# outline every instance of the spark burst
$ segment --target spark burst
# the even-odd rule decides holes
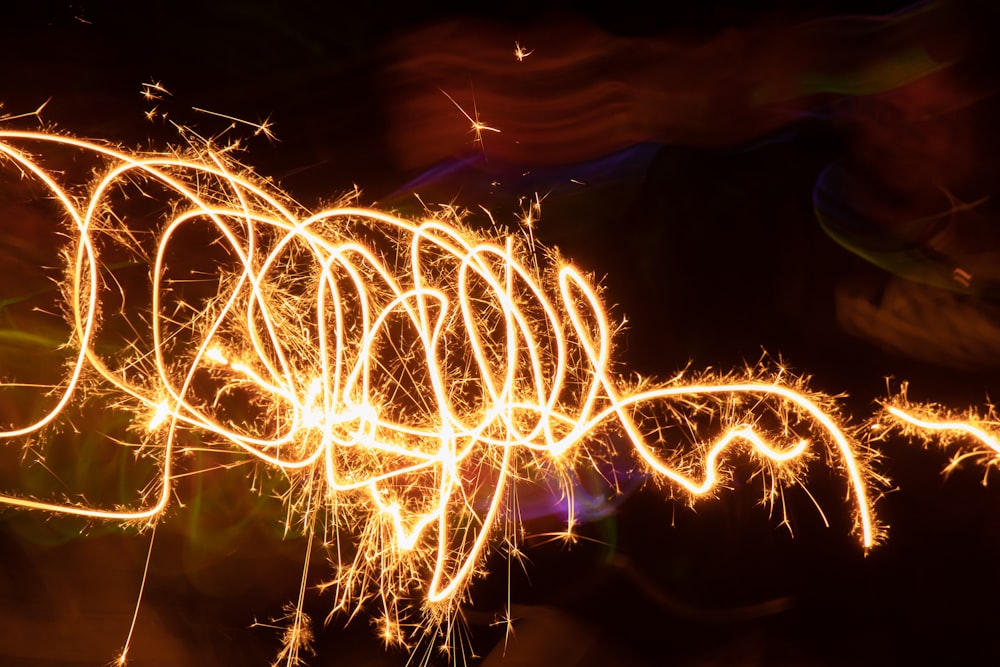
[[[868,549],[880,534],[871,512],[869,451],[845,423],[833,399],[812,391],[781,368],[752,367],[729,375],[684,373],[669,381],[629,380],[614,360],[614,325],[591,278],[552,252],[536,263],[534,240],[475,231],[453,212],[415,222],[346,202],[313,214],[209,144],[162,153],[130,151],[54,133],[0,131],[0,161],[6,174],[32,183],[58,206],[68,240],[60,298],[70,333],[66,376],[36,390],[50,401],[42,416],[5,427],[0,436],[14,442],[38,441],[58,425],[68,407],[95,395],[110,396],[133,415],[135,446],[156,461],[158,474],[133,506],[122,507],[12,494],[0,496],[1,505],[150,527],[163,518],[174,496],[185,434],[286,479],[287,528],[309,538],[299,600],[288,609],[282,662],[296,665],[311,633],[301,606],[312,547],[322,545],[335,567],[327,584],[336,611],[370,610],[387,644],[433,644],[455,653],[453,624],[489,552],[521,553],[516,490],[541,480],[556,480],[568,498],[567,537],[576,521],[571,492],[577,471],[611,460],[608,434],[616,434],[631,446],[636,462],[671,493],[693,500],[724,488],[734,448],[759,464],[768,503],[783,503],[783,488],[803,482],[809,462],[819,462],[842,473],[860,541]],[[96,165],[92,182],[73,185],[41,156],[64,151]],[[107,319],[116,319],[132,336],[115,349],[97,343]],[[164,217],[159,222],[131,217],[135,201],[154,201]],[[149,267],[129,282],[111,266]]]

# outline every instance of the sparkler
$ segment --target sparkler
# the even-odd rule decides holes
[[[335,567],[323,589],[332,592],[335,611],[373,610],[386,644],[432,643],[454,649],[453,621],[491,549],[519,552],[517,488],[541,480],[556,480],[568,500],[567,536],[574,530],[573,479],[579,470],[611,460],[607,434],[624,436],[639,466],[675,493],[692,501],[724,488],[732,449],[741,450],[759,465],[769,503],[783,502],[782,489],[802,482],[809,462],[820,461],[843,474],[860,542],[868,549],[880,535],[871,511],[869,453],[841,416],[833,399],[810,390],[782,368],[753,367],[731,375],[683,373],[666,382],[627,378],[614,359],[614,325],[590,276],[552,252],[536,263],[534,240],[476,231],[453,212],[415,221],[344,202],[313,214],[283,193],[210,145],[157,153],[130,151],[54,133],[0,130],[0,163],[7,174],[33,183],[60,208],[68,240],[61,293],[69,329],[66,377],[39,389],[51,402],[40,416],[5,426],[0,437],[17,443],[40,438],[58,425],[68,407],[95,395],[110,396],[133,416],[134,445],[157,462],[158,474],[134,505],[121,507],[13,494],[0,495],[0,503],[24,509],[153,526],[172,504],[187,432],[221,451],[286,479],[287,528],[307,536],[306,569],[314,543],[323,545]],[[302,610],[306,576],[292,609],[281,659],[295,665],[311,633]],[[92,182],[75,186],[40,156],[64,150],[98,165]],[[115,350],[98,343],[102,320],[117,319],[134,334]],[[130,217],[134,201],[155,201],[165,217],[155,223]],[[150,269],[142,279],[120,277],[111,265],[122,258]]]

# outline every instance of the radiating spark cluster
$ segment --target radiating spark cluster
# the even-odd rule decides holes
[[[501,131],[497,128],[491,127],[480,120],[479,113],[475,105],[475,101],[473,96],[473,114],[471,115],[450,95],[442,89],[442,92],[446,97],[470,123],[470,130],[474,136],[474,143],[484,150],[485,149],[482,132],[487,131],[497,133]]]
[[[537,263],[533,239],[478,232],[452,213],[416,221],[345,204],[310,214],[273,186],[209,146],[158,153],[128,151],[55,133],[0,131],[0,166],[7,177],[33,182],[61,211],[67,244],[61,294],[69,332],[66,375],[39,389],[51,404],[27,423],[5,425],[0,437],[16,442],[44,436],[72,406],[94,395],[112,395],[134,415],[136,442],[158,462],[158,477],[134,507],[116,507],[15,495],[0,495],[0,503],[21,508],[152,525],[164,515],[175,492],[184,433],[287,478],[288,528],[308,536],[307,564],[314,541],[329,553],[334,573],[323,589],[333,594],[335,611],[371,610],[387,643],[429,642],[453,649],[453,620],[491,551],[519,552],[517,489],[547,479],[571,496],[576,472],[612,460],[611,441],[627,442],[636,464],[667,490],[693,500],[727,486],[735,449],[759,467],[769,503],[784,504],[783,489],[803,482],[808,464],[816,462],[842,473],[860,541],[869,548],[879,535],[870,507],[868,455],[831,400],[778,368],[753,367],[734,375],[683,374],[664,382],[628,378],[614,361],[614,325],[591,278],[553,253]],[[306,578],[288,621],[284,658],[292,665],[309,636],[302,610]],[[95,164],[91,182],[74,184],[44,156],[65,151]],[[128,329],[123,345],[98,345],[104,324]],[[123,259],[148,268],[130,278],[111,269]],[[151,201],[162,218],[133,217],[136,203]],[[575,516],[570,496],[566,530],[572,532]]]

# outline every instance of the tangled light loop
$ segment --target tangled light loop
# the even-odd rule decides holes
[[[56,424],[66,407],[94,392],[114,392],[140,423],[138,444],[155,453],[160,475],[137,507],[105,507],[12,495],[0,495],[0,504],[109,520],[155,522],[172,500],[180,435],[189,431],[288,477],[289,520],[309,536],[325,534],[334,559],[335,608],[353,608],[374,597],[387,640],[405,642],[445,621],[463,599],[491,547],[518,540],[516,487],[554,478],[568,496],[576,470],[610,460],[607,433],[616,432],[632,447],[637,464],[669,487],[695,498],[725,485],[726,451],[741,444],[768,475],[771,501],[783,485],[801,482],[806,461],[819,458],[843,473],[864,547],[875,541],[863,449],[840,422],[834,402],[781,373],[751,369],[741,376],[678,377],[668,382],[626,381],[613,362],[613,326],[589,277],[553,255],[541,270],[521,239],[474,232],[455,217],[437,216],[416,223],[376,210],[340,205],[312,214],[220,152],[135,153],[52,133],[0,131],[0,162],[6,172],[32,181],[59,205],[69,239],[62,291],[72,353],[67,374],[45,389],[52,403],[41,416],[0,432],[6,440],[33,437]],[[78,154],[96,164],[94,181],[74,189],[41,157],[54,150]],[[119,346],[100,344],[103,322],[129,331]],[[152,201],[163,220],[134,217],[142,201]]]

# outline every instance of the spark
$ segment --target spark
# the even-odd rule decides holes
[[[518,200],[522,210],[522,214],[519,221],[528,236],[529,248],[533,261],[536,256],[536,249],[534,231],[536,223],[540,221],[542,213],[541,204],[546,197],[540,197],[537,192],[533,198],[522,197]]]
[[[523,62],[525,58],[531,55],[535,50],[527,50],[519,44],[519,42],[515,41],[514,55],[518,62]]]
[[[26,118],[34,118],[40,121],[43,112],[45,108],[51,101],[51,97],[47,99],[33,111],[15,115],[7,114],[0,114],[0,122],[6,122]],[[0,102],[0,110],[4,107]]]
[[[145,100],[150,101],[162,100],[164,96],[172,96],[172,93],[159,81],[151,81],[153,82],[143,83],[140,90],[140,93]]]
[[[869,549],[880,534],[871,509],[869,452],[843,420],[833,399],[808,389],[804,380],[759,365],[734,374],[679,374],[668,381],[628,380],[613,357],[615,326],[603,305],[600,290],[584,271],[550,252],[543,267],[536,266],[534,240],[474,230],[450,207],[414,221],[346,201],[313,213],[206,142],[172,154],[133,152],[60,134],[0,130],[0,167],[31,177],[63,211],[68,244],[60,299],[70,332],[63,346],[71,358],[64,378],[39,390],[51,405],[42,416],[0,430],[0,439],[26,442],[57,429],[66,409],[94,395],[113,395],[134,413],[136,445],[156,459],[159,474],[133,506],[111,507],[4,493],[0,505],[155,527],[174,497],[183,432],[197,431],[205,445],[229,452],[288,479],[286,533],[299,532],[308,542],[299,597],[283,617],[286,665],[297,662],[313,636],[302,608],[314,534],[321,538],[335,569],[322,588],[333,592],[333,609],[351,614],[375,607],[385,642],[410,647],[434,643],[451,657],[463,642],[458,612],[491,550],[522,559],[516,493],[522,484],[555,479],[568,503],[566,541],[574,541],[573,481],[579,471],[612,460],[604,433],[618,432],[630,443],[638,466],[689,501],[718,492],[733,449],[754,460],[766,474],[765,499],[780,498],[780,488],[803,483],[808,461],[819,460],[843,473],[861,545]],[[118,308],[135,337],[115,353],[97,344],[103,301],[118,292],[120,303],[150,304],[133,313]],[[68,149],[103,163],[94,182],[81,190],[39,156]],[[151,268],[138,286],[114,279],[104,256],[127,254]],[[144,194],[165,218],[141,223],[113,210],[131,191]],[[169,258],[192,255],[182,240],[190,232],[208,239],[204,263],[177,277]],[[183,294],[180,279],[192,276],[208,295]],[[529,231],[542,201],[537,195],[524,214]],[[155,233],[136,233],[139,224],[154,225]],[[125,300],[137,289],[145,298]]]
[[[263,135],[271,142],[278,140],[273,131],[273,123],[269,116],[262,121],[253,122],[234,116],[197,107],[191,107],[194,111],[232,121],[234,123],[244,125],[253,128],[253,136]]]
[[[156,406],[155,413],[148,425],[148,430],[155,430],[161,426],[170,416],[170,408],[168,403],[165,401]]]
[[[471,130],[474,135],[474,143],[480,145],[485,152],[485,146],[482,135],[483,131],[488,131],[496,133],[500,133],[499,129],[487,125],[480,121],[478,110],[473,99],[473,112],[474,116],[469,114],[454,98],[442,89],[441,91],[471,124]]]

